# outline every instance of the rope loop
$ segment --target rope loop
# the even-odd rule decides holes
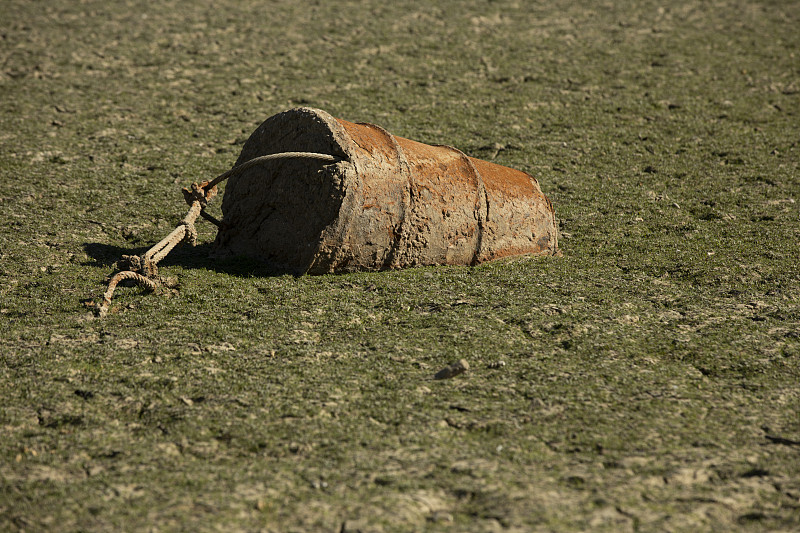
[[[97,317],[102,317],[107,315],[116,286],[123,280],[131,280],[149,290],[156,290],[164,281],[158,274],[157,263],[162,259],[180,242],[188,242],[192,247],[196,246],[198,235],[195,225],[196,217],[201,216],[219,227],[222,223],[204,211],[208,204],[218,193],[217,184],[254,166],[278,159],[299,158],[314,159],[330,163],[338,162],[342,159],[333,155],[305,152],[286,152],[257,157],[237,166],[213,179],[191,184],[191,188],[182,188],[184,199],[190,207],[189,212],[172,232],[142,255],[123,255],[116,265],[119,271],[110,280],[100,304],[91,304]]]

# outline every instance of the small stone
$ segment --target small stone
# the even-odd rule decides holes
[[[452,514],[448,512],[439,510],[440,511],[435,511],[430,514],[428,518],[429,522],[440,523],[451,523],[455,520]]]
[[[461,359],[436,373],[434,377],[435,380],[449,379],[461,374],[469,370],[469,364],[465,359]]]
[[[188,342],[187,347],[189,349],[190,353],[194,355],[201,354],[202,352],[200,345],[196,343],[189,343]]]

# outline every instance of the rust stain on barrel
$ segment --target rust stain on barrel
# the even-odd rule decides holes
[[[326,165],[310,161],[299,161],[272,168],[255,168],[229,182],[223,200],[224,223],[215,243],[217,250],[260,258],[296,272],[318,273],[399,268],[418,265],[471,264],[521,254],[549,255],[557,252],[557,234],[553,206],[541,190],[537,180],[524,172],[470,157],[450,146],[430,145],[395,136],[376,125],[336,119],[320,110],[302,108],[275,115],[263,123],[245,144],[237,164],[267,153],[302,150],[329,153],[343,157],[339,163]]]

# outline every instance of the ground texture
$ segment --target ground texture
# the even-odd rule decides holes
[[[788,1],[565,2],[511,1],[339,2],[4,0],[0,35],[0,531],[796,531],[800,526],[800,76],[800,3]],[[456,146],[470,155],[527,171],[539,179],[559,218],[563,256],[488,264],[334,276],[274,276],[254,262],[208,258],[214,227],[200,223],[200,246],[176,250],[161,266],[179,282],[174,293],[149,295],[136,288],[121,288],[106,319],[89,321],[82,300],[99,297],[119,255],[141,252],[171,230],[187,210],[178,188],[230,169],[248,135],[269,115],[300,105],[317,107],[345,120],[375,122],[401,137]],[[432,381],[435,372],[461,358],[471,370],[450,380]]]

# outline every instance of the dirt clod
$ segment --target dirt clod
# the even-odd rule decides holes
[[[444,368],[438,372],[434,375],[434,379],[437,380],[449,379],[459,375],[469,370],[469,363],[464,359],[462,359]]]

